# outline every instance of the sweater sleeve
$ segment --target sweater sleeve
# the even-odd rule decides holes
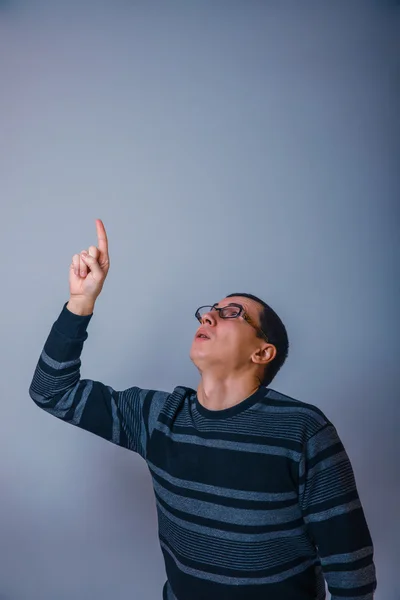
[[[98,381],[80,378],[81,355],[84,343],[88,336],[87,328],[92,316],[78,316],[66,309],[66,302],[60,315],[52,327],[37,364],[29,390],[32,400],[43,410],[60,419],[137,453],[146,458],[147,442],[151,434],[153,424],[159,411],[169,393],[132,387],[120,392]]]
[[[376,577],[373,559],[373,545],[357,490],[354,474],[349,458],[335,429],[331,423],[327,423],[305,443],[303,458],[300,464],[300,503],[304,519],[319,555],[324,575],[332,600],[373,600],[376,585]]]

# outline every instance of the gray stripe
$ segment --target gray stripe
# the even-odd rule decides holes
[[[312,506],[335,498],[356,490],[354,478],[350,463],[346,461],[334,467],[332,466],[316,474],[305,490],[302,506],[310,508]]]
[[[176,409],[185,401],[185,396],[188,400],[189,396],[186,388],[182,386],[178,386],[174,388],[172,393],[167,394],[168,398],[163,408],[163,414],[171,416],[176,413]]]
[[[150,403],[148,419],[148,426],[150,438],[153,431],[161,410],[165,411],[166,407],[165,405],[167,401],[172,395],[168,393],[163,391],[155,391],[152,399]],[[150,390],[141,390],[141,403],[143,403],[145,397]]]
[[[78,392],[79,386],[79,381],[74,387],[73,389],[69,389],[62,397],[58,403],[56,404],[57,409],[66,411],[70,409],[73,404],[75,397],[77,390]]]
[[[203,571],[189,567],[180,562],[174,555],[170,549],[166,546],[164,542],[160,540],[160,545],[173,559],[179,569],[183,572],[195,577],[219,583],[231,585],[259,585],[263,584],[276,583],[280,582],[306,570],[315,563],[314,559],[305,562],[294,568],[283,571],[278,574],[265,577],[255,577],[241,578],[225,576]]]
[[[86,380],[86,384],[84,386],[81,398],[74,412],[74,414],[71,420],[71,424],[79,424],[81,420],[84,408],[85,408],[87,400],[92,390],[93,386],[93,381],[89,380]]]
[[[373,564],[367,566],[354,571],[339,571],[337,572],[333,571],[326,574],[329,586],[345,589],[350,589],[372,584],[375,580],[375,568]]]
[[[55,407],[49,410],[54,413],[57,411],[61,413],[67,411],[71,407],[77,390],[79,386],[79,382],[73,388],[69,387],[61,398],[57,403]],[[37,381],[34,381],[30,390],[30,395],[32,399],[41,404],[45,404],[50,402],[54,400],[54,396],[62,393],[63,389],[55,390],[54,391],[47,388],[46,396],[37,393],[32,389],[36,387]]]
[[[263,444],[258,444],[239,442],[235,442],[226,440],[214,439],[207,439],[196,436],[172,433],[171,432],[168,426],[158,422],[156,428],[160,431],[164,432],[166,436],[174,441],[214,448],[226,449],[238,451],[251,452],[260,454],[277,455],[288,457],[294,460],[299,460],[301,454],[290,449],[278,446],[274,446]]]
[[[127,437],[128,448],[138,453],[144,458],[146,445],[146,431],[143,425],[142,398],[142,390],[136,387],[132,387],[121,392],[117,392],[117,405],[121,413],[122,419],[122,425]],[[110,394],[114,393],[111,387],[109,388]]]
[[[342,514],[349,513],[352,511],[361,507],[360,499],[357,499],[352,502],[335,507],[324,511],[309,515],[304,517],[305,523],[314,522],[318,522],[323,521]]]
[[[370,600],[374,600],[374,592],[370,592],[370,593],[361,596],[357,596],[356,599],[355,599],[354,595],[350,596],[340,596],[340,600]]]
[[[305,526],[306,525],[288,530],[257,533],[246,533],[227,531],[216,528],[212,528],[181,519],[171,513],[156,500],[157,510],[161,512],[171,521],[177,525],[182,527],[187,530],[217,538],[235,541],[244,542],[266,541],[281,538],[285,538],[296,537],[302,535],[307,538]]]
[[[321,428],[321,424],[310,419],[310,414],[299,413],[293,409],[282,412],[282,410],[271,410],[265,411],[260,407],[256,405],[254,407],[236,415],[234,424],[238,426],[255,426],[259,423],[266,428],[275,427],[279,429],[279,425],[283,423],[288,425],[288,429],[293,427],[299,430],[304,430],[305,426],[313,425],[317,433]],[[183,421],[188,421],[194,417],[200,421],[201,413],[194,413],[191,411],[185,413],[179,417]],[[202,426],[216,427],[219,424],[207,421],[202,423]],[[221,426],[230,427],[228,420],[220,423]]]
[[[321,452],[340,442],[337,432],[333,426],[328,426],[330,427],[326,427],[317,433],[313,435],[307,444],[307,454],[309,460],[317,456]]]
[[[348,477],[347,479],[339,479],[340,483],[340,489],[338,486],[338,479],[336,479],[331,483],[326,483],[324,488],[323,486],[317,494],[317,490],[313,490],[312,494],[302,506],[303,510],[318,511],[318,506],[326,502],[330,502],[336,500],[336,504],[342,496],[354,492],[358,492],[352,479],[350,482]]]
[[[70,367],[79,364],[80,360],[80,358],[69,361],[63,362],[59,362],[53,359],[43,350],[41,354],[41,357],[43,361],[51,367],[58,370]]]
[[[228,488],[224,488],[217,486],[185,480],[172,476],[149,461],[147,461],[150,470],[161,477],[165,480],[175,485],[186,489],[190,489],[219,496],[238,499],[261,501],[281,501],[298,498],[296,491],[281,493],[269,493],[239,490]]]
[[[322,564],[325,566],[332,564],[343,563],[349,563],[363,558],[370,555],[373,555],[373,546],[368,546],[366,547],[351,553],[340,554],[328,556],[321,559]]]
[[[310,417],[321,425],[325,425],[328,423],[327,419],[322,416],[318,413],[311,409],[303,406],[301,404],[298,406],[273,406],[267,403],[262,403],[262,402],[254,405],[247,410],[268,413],[297,413],[301,414],[306,415]]]
[[[190,498],[168,491],[153,479],[153,487],[163,501],[173,508],[180,511],[218,521],[240,525],[254,526],[259,526],[282,523],[287,523],[297,519],[301,516],[298,505],[279,509],[269,510],[262,510],[242,509],[230,507],[228,511],[226,506]]]
[[[78,371],[76,372],[63,375],[54,376],[50,375],[38,367],[35,372],[31,387],[32,390],[40,394],[44,397],[48,398],[54,395],[69,389],[74,385],[79,378]]]
[[[199,563],[238,570],[251,570],[258,571],[275,567],[286,568],[291,561],[298,559],[304,560],[312,558],[316,559],[316,549],[306,537],[288,538],[262,541],[254,539],[252,543],[241,541],[223,540],[216,536],[206,536],[202,534],[188,533],[186,529],[175,525],[160,513],[159,515],[159,528],[160,538],[168,541],[176,553],[185,558]]]
[[[348,456],[345,451],[341,451],[319,462],[307,471],[307,479],[309,479],[317,473],[322,470],[341,462],[348,462]],[[302,474],[300,472],[300,477]]]
[[[111,441],[116,444],[120,444],[120,422],[118,416],[116,403],[113,396],[111,394],[111,398],[112,420],[112,439]]]
[[[178,426],[187,427],[203,432],[227,432],[245,435],[260,435],[282,439],[288,439],[292,441],[300,443],[307,424],[306,418],[295,415],[290,415],[290,422],[288,423],[283,415],[275,415],[276,423],[271,424],[271,415],[267,415],[255,413],[251,416],[249,415],[246,421],[239,420],[239,417],[232,422],[222,422],[218,419],[215,424],[211,419],[205,423],[197,419],[193,419],[193,414],[180,412],[175,422]],[[313,433],[321,428],[318,423],[312,430]]]
[[[57,385],[61,381],[72,379],[72,380],[78,376],[78,370],[69,373],[63,374],[59,372],[55,375],[49,373],[38,366],[38,367],[35,373],[35,379],[44,380],[47,382],[55,382]],[[48,387],[49,383],[45,386]]]
[[[169,581],[167,581],[167,585],[166,589],[167,593],[167,600],[178,600],[176,596],[175,596],[171,587]]]
[[[75,424],[79,424],[85,406],[88,398],[92,390],[93,385],[93,381],[89,380],[82,380],[73,387],[67,390],[54,407],[47,409],[49,413],[59,418],[64,418],[69,409],[72,407],[77,391],[83,386],[82,396],[75,410],[71,423]],[[37,394],[31,390],[30,394],[33,399],[42,405],[50,402],[54,400],[54,395],[47,398]],[[57,396],[62,391],[58,391]]]

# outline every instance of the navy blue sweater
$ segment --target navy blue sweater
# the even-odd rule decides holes
[[[30,389],[30,396],[40,408],[59,418],[141,455],[148,465],[153,483],[159,523],[159,538],[168,577],[163,590],[163,599],[173,600],[324,600],[326,579],[333,600],[372,600],[376,584],[372,542],[358,494],[351,464],[334,426],[318,408],[264,387],[238,404],[225,410],[211,411],[200,405],[195,390],[177,386],[172,393],[132,387],[120,392],[100,382],[80,378],[81,355],[91,316],[85,317],[74,315],[65,306],[51,330],[39,359]]]

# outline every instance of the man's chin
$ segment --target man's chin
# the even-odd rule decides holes
[[[189,356],[193,363],[197,366],[197,362],[201,362],[203,358],[207,357],[207,353],[203,350],[205,349],[200,348],[194,344],[193,344],[190,350]]]

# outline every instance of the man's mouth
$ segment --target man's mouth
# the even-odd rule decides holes
[[[210,337],[206,332],[203,327],[203,329],[199,329],[199,330],[196,335],[196,339],[210,339]]]

